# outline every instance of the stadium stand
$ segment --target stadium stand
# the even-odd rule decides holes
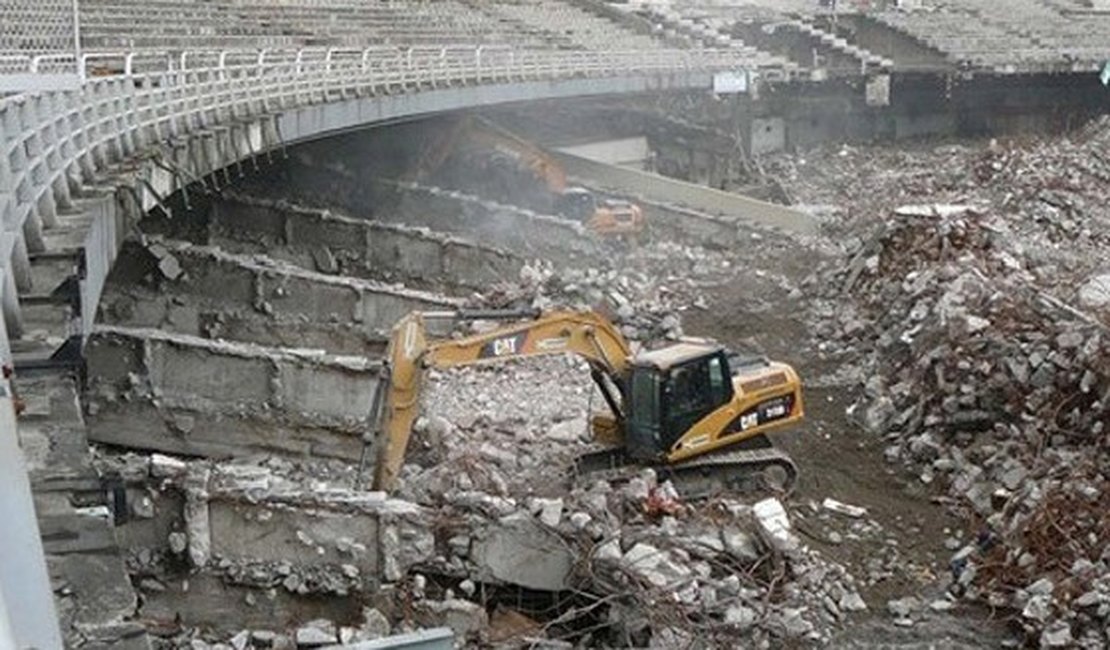
[[[355,0],[314,0],[269,2],[261,0],[189,1],[88,0],[81,2],[82,41],[86,49],[157,48],[165,49],[341,47],[360,48],[370,45],[511,44],[515,47],[547,47],[582,49],[640,49],[657,47],[653,39],[620,28],[610,21],[564,3],[543,1],[521,2],[497,2],[441,0],[362,2]]]
[[[1107,35],[1110,30],[1110,10],[1087,0],[943,0],[909,3],[868,1],[844,2],[832,3],[813,0],[642,0],[619,5],[646,16],[669,29],[696,35],[709,33],[712,40],[722,33],[744,32],[744,26],[797,32],[815,45],[856,59],[865,71],[869,66],[884,69],[897,65],[897,61],[870,51],[846,37],[856,20],[872,21],[938,53],[955,68],[1005,74],[1014,73],[1093,71],[1108,58]],[[846,29],[829,26],[835,15]],[[748,45],[761,46],[759,39],[747,38]]]

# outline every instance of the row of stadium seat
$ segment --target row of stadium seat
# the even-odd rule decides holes
[[[553,47],[559,49],[641,49],[658,47],[656,40],[577,6],[555,0],[396,0],[367,2],[360,0],[305,0],[272,2],[268,0],[81,0],[82,43],[86,50],[139,49],[194,49],[206,46],[248,48],[315,46],[360,47],[375,45],[508,44],[518,47]]]

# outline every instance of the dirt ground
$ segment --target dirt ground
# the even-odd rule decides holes
[[[772,237],[755,241],[749,250],[737,250],[734,279],[706,289],[710,299],[707,309],[686,311],[682,320],[689,335],[712,337],[733,348],[752,348],[768,357],[794,364],[806,385],[806,421],[801,427],[772,435],[776,443],[789,452],[800,468],[799,481],[790,503],[795,527],[807,544],[846,567],[862,581],[860,593],[868,604],[868,611],[852,617],[833,647],[907,647],[996,648],[1012,639],[1003,620],[985,609],[958,604],[910,627],[896,626],[886,603],[909,596],[927,602],[943,600],[950,578],[948,563],[953,551],[944,546],[945,539],[962,532],[966,540],[969,524],[951,513],[917,478],[883,459],[884,439],[866,431],[849,414],[863,382],[851,357],[825,354],[810,326],[819,317],[806,294],[805,283],[815,281],[814,271],[831,259],[829,252]],[[841,534],[839,542],[830,541],[829,530],[844,528],[840,519],[819,516],[819,504],[827,497],[868,509],[866,518],[878,525],[859,535]],[[879,580],[867,580],[877,561],[884,565]],[[784,285],[798,286],[800,291],[783,292]]]

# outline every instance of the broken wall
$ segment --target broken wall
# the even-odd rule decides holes
[[[100,326],[89,339],[86,349],[88,371],[86,408],[89,418],[89,439],[95,442],[188,455],[223,457],[270,451],[297,456],[320,456],[357,460],[361,454],[372,400],[379,381],[380,363],[360,357],[341,357],[217,341],[154,330]]]
[[[134,239],[124,243],[101,305],[100,322],[111,325],[161,329],[204,338],[218,338],[294,348],[317,348],[340,354],[380,354],[394,323],[413,310],[431,310],[458,307],[459,302],[439,295],[391,286],[375,282],[303,270],[294,265],[257,257],[227,253],[217,248],[196,246],[183,242],[163,240],[143,245]]]
[[[599,241],[584,230],[581,224],[561,217],[540,214],[533,211],[480,198],[471,194],[413,183],[401,183],[379,180],[374,182],[375,195],[382,204],[390,207],[376,211],[377,217],[387,221],[394,221],[464,236],[505,248],[527,257],[536,257],[565,262],[584,259],[599,252]]]
[[[310,473],[288,461],[269,460],[225,463],[188,461],[157,454],[147,457],[131,455],[103,460],[125,480],[129,516],[117,526],[117,536],[130,550],[129,566],[134,581],[143,592],[141,615],[147,620],[182,618],[190,625],[230,635],[245,628],[283,630],[320,617],[350,625],[359,617],[362,604],[374,598],[383,583],[395,581],[415,563],[429,560],[435,550],[430,517],[420,506],[388,497],[384,493],[352,490],[334,482],[323,490],[312,474],[328,474],[329,466],[319,465]]]
[[[335,272],[348,276],[405,282],[423,286],[442,284],[467,287],[476,287],[517,276],[524,260],[514,254],[495,247],[454,238],[423,229],[337,215],[325,210],[300,208],[285,203],[242,198],[223,198],[214,203],[209,224],[211,242],[229,250],[248,253],[262,253],[310,269],[320,268],[320,259],[334,259]]]

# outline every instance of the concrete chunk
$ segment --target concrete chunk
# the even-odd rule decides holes
[[[518,513],[504,518],[487,526],[484,530],[475,532],[469,558],[478,566],[479,574],[487,579],[492,579],[538,590],[558,591],[566,588],[575,559],[574,555],[559,536],[542,527],[526,513]]]

